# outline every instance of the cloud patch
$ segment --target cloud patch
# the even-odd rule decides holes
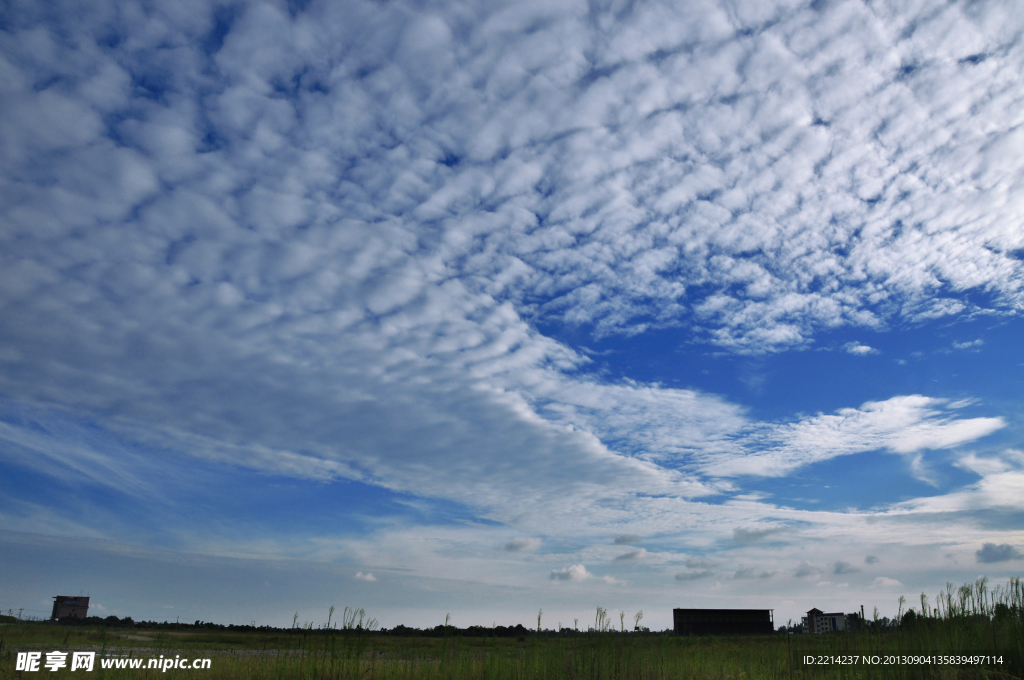
[[[685,565],[686,567],[692,569],[707,569],[716,566],[713,562],[705,558],[691,558],[686,558]]]
[[[795,572],[795,576],[798,578],[819,577],[824,571],[805,561],[799,566]]]
[[[770,536],[779,534],[785,530],[780,527],[755,528],[737,527],[733,529],[733,540],[738,543],[743,544],[748,544],[757,542],[765,539]]]
[[[871,354],[878,354],[879,351],[867,345],[853,341],[843,345],[842,350],[848,353],[859,356],[863,356]]]
[[[752,429],[743,442],[751,452],[729,451],[708,459],[702,466],[708,473],[726,476],[748,475],[769,476],[782,476],[800,467],[840,456],[881,449],[904,455],[914,454],[922,450],[950,448],[985,437],[1005,427],[1004,418],[957,418],[955,410],[946,409],[948,401],[919,395],[897,396],[881,402],[866,402],[858,408],[841,409],[833,414],[820,414],[789,424],[765,425]]]
[[[549,578],[553,580],[568,581],[583,581],[592,578],[593,574],[587,571],[584,565],[580,564],[576,564],[562,569],[551,571]]]
[[[614,561],[618,562],[627,561],[635,561],[644,559],[647,555],[647,551],[641,547],[640,549],[634,550],[624,554],[619,555],[614,558]]]
[[[549,577],[551,580],[581,582],[592,579],[612,585],[621,583],[613,577],[608,575],[602,576],[597,576],[586,569],[584,565],[580,564],[576,564],[565,568],[551,571]]]
[[[698,571],[680,572],[675,575],[675,580],[684,582],[705,579],[714,576],[714,571],[710,570],[700,570]]]
[[[533,538],[516,538],[507,542],[504,546],[504,550],[510,552],[514,552],[531,551],[539,549],[542,543],[541,539]]]
[[[995,563],[1021,559],[1024,555],[1015,547],[1010,544],[1004,544],[984,543],[982,547],[975,554],[978,563]]]

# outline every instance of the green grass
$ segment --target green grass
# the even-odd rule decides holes
[[[755,637],[691,638],[659,633],[600,633],[526,635],[516,637],[404,637],[355,629],[238,630],[117,628],[20,623],[0,625],[0,679],[63,676],[70,671],[21,673],[14,670],[17,651],[88,650],[98,651],[97,669],[85,678],[123,678],[190,677],[218,680],[244,679],[461,680],[484,678],[499,680],[671,680],[698,679],[743,680],[811,678],[950,678],[1024,678],[1024,635],[1021,602],[1024,590],[1017,579],[1006,590],[987,593],[984,580],[956,590],[950,586],[937,614],[923,598],[920,612],[900,613],[901,625],[894,627],[875,623],[863,632],[822,635],[779,635]],[[966,666],[849,665],[807,666],[800,661],[806,655],[886,656],[967,654],[993,654],[1003,657],[1002,665]],[[108,654],[125,654],[143,658],[180,656],[212,658],[211,670],[100,670],[99,657]]]
[[[678,678],[741,680],[780,678],[1021,678],[1022,640],[1019,623],[963,622],[955,626],[940,622],[906,631],[816,636],[788,635],[730,638],[686,638],[663,634],[585,634],[574,637],[466,638],[396,637],[355,632],[295,635],[268,633],[231,634],[214,631],[182,634],[131,629],[132,639],[110,630],[25,624],[4,626],[0,643],[0,678],[41,676],[13,671],[16,651],[90,649],[145,658],[175,655],[212,658],[211,670],[99,670],[86,677],[117,678],[200,677],[212,679],[295,678],[318,680],[329,678],[455,680],[474,678],[612,680]],[[798,661],[803,655],[844,654],[855,651],[861,654],[937,654],[996,651],[1004,656],[1004,665],[979,668],[865,667],[805,667]],[[45,672],[46,676],[66,675],[69,671]]]

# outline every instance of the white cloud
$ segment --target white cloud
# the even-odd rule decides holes
[[[377,581],[377,579],[372,573],[368,572],[364,573],[360,571],[356,573],[355,578],[362,581],[373,582]]]
[[[999,458],[980,459],[972,454],[958,461],[958,465],[979,474],[982,478],[973,484],[943,494],[901,502],[893,505],[887,512],[894,515],[964,512],[1003,509],[1017,510],[1024,509],[1024,457],[1018,456],[1015,450],[1004,451]]]
[[[897,580],[886,577],[877,577],[873,582],[873,587],[880,588],[889,588],[893,587],[902,586],[901,582]]]
[[[843,345],[843,350],[848,353],[860,356],[879,353],[877,350],[867,345],[856,342],[850,342]]]
[[[1009,463],[998,457],[979,457],[974,453],[970,453],[956,461],[955,465],[960,468],[974,472],[981,476],[985,476],[1005,472],[1012,467]]]
[[[587,571],[584,565],[580,564],[576,564],[562,569],[551,571],[550,576],[551,580],[560,580],[583,581],[593,577],[593,574]]]
[[[958,419],[943,409],[944,400],[915,395],[894,397],[883,402],[867,402],[857,409],[847,408],[830,415],[821,414],[789,424],[767,425],[752,430],[743,443],[753,451],[748,454],[735,450],[709,456],[703,466],[708,473],[720,475],[752,475],[779,476],[804,465],[859,452],[881,449],[901,454],[913,454],[921,450],[951,448],[984,437],[1006,426],[1003,418],[982,418]],[[925,471],[918,460],[921,475]]]
[[[591,579],[609,585],[622,585],[624,582],[610,575],[598,576],[590,572],[581,564],[577,564],[562,569],[552,570],[549,576],[550,580],[583,582]]]

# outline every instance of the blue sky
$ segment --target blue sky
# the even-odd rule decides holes
[[[545,626],[589,621],[598,605],[668,627],[671,607],[772,607],[782,622],[812,607],[894,613],[897,599],[986,575],[997,584],[1024,569],[1024,207],[1024,11],[1017,2],[754,2],[312,2],[10,3],[0,12],[0,542],[0,606],[46,614],[52,594],[90,592],[96,613],[143,618],[284,624],[325,619],[329,605],[364,607],[385,625],[530,623],[543,607]]]

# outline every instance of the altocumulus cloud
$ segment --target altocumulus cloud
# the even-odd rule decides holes
[[[998,228],[1002,213],[960,196],[941,196],[926,177],[886,184],[891,158],[857,151],[858,134],[892,107],[849,92],[849,78],[823,66],[838,48],[845,66],[896,88],[896,72],[874,58],[888,49],[883,26],[915,17],[880,17],[846,4],[812,35],[805,16],[783,12],[767,37],[737,44],[737,53],[719,52],[720,39],[759,20],[700,3],[663,17],[661,8],[641,6],[609,42],[578,19],[571,5],[510,8],[471,19],[450,11],[426,15],[352,2],[311,6],[294,18],[270,3],[247,6],[213,47],[205,39],[215,26],[213,12],[167,13],[158,8],[114,15],[100,2],[64,25],[46,26],[28,9],[12,14],[8,170],[5,222],[6,328],[21,353],[3,385],[10,392],[51,400],[59,383],[66,406],[116,402],[122,420],[141,424],[147,435],[206,455],[297,474],[383,479],[396,488],[415,490],[431,485],[399,457],[348,455],[368,448],[415,451],[418,461],[462,448],[449,431],[431,437],[454,447],[372,445],[365,437],[399,410],[424,426],[458,410],[470,429],[506,431],[506,441],[565,450],[580,470],[698,495],[701,485],[605,456],[582,438],[546,431],[514,393],[567,406],[589,388],[559,375],[583,358],[533,332],[522,316],[592,323],[605,332],[696,321],[714,342],[744,350],[799,343],[816,324],[878,324],[879,315],[955,313],[954,304],[923,306],[918,295],[939,273],[952,289],[981,285],[998,292],[997,310],[1020,302],[1020,262],[1005,255],[1021,238]],[[978,185],[995,183],[1009,159],[994,154],[1013,133],[996,114],[1008,96],[978,91],[971,70],[943,61],[915,78],[943,79],[975,108],[974,118],[958,119],[941,100],[917,99],[920,116],[943,114],[969,146],[932,166],[935,176],[977,155]],[[618,403],[647,399],[652,407],[612,425],[655,452],[685,450],[721,438],[721,404],[693,393],[622,388]],[[941,201],[955,201],[963,224],[942,217],[922,238],[894,237],[878,216],[924,205],[942,215]],[[680,397],[690,400],[691,423],[648,429],[643,420]],[[718,160],[748,134],[760,134],[767,153],[724,167]],[[994,51],[1005,38],[967,19],[969,45]],[[834,297],[807,288],[812,271],[850,285]],[[890,141],[911,158],[934,148],[928,135]],[[141,374],[162,398],[146,409],[131,406],[146,389]],[[330,418],[313,406],[337,383],[351,386],[329,401]],[[142,344],[128,361],[109,359],[130,337]],[[446,404],[432,390],[411,388],[421,378],[446,386]],[[965,18],[952,7],[930,21],[957,26]],[[361,395],[377,393],[387,383],[388,394],[370,414]],[[82,368],[70,385],[50,365]],[[87,309],[63,295],[73,288],[90,300]],[[812,196],[801,189],[808,180],[832,189]],[[843,216],[825,233],[816,228],[827,214]],[[546,30],[526,35],[515,30],[542,20]],[[303,442],[293,450],[294,423],[303,423]],[[707,292],[684,303],[683,292],[694,285]],[[710,62],[723,77],[712,83],[703,77]],[[99,34],[134,37],[132,43],[96,39]],[[867,308],[866,298],[890,300],[887,308]],[[341,450],[332,444],[343,430],[352,442]],[[474,410],[457,395],[481,395]],[[404,442],[417,424],[391,434]],[[576,406],[562,418],[585,421]],[[779,40],[804,47],[778,52]],[[483,90],[469,85],[485,72]],[[344,336],[341,348],[321,341]],[[921,46],[945,54],[950,45]],[[103,383],[119,382],[117,397]]]
[[[87,418],[125,442],[289,477],[361,481],[396,492],[449,499],[526,535],[552,532],[603,541],[618,533],[729,538],[742,545],[767,537],[757,521],[839,522],[753,501],[716,507],[698,499],[730,492],[729,477],[781,475],[834,457],[876,450],[909,456],[975,441],[1006,426],[1001,417],[960,418],[942,399],[908,394],[782,422],[756,422],[738,405],[698,391],[628,382],[612,384],[586,372],[591,359],[537,330],[555,325],[584,328],[601,338],[683,326],[724,352],[763,353],[807,346],[821,329],[872,329],[936,318],[1018,314],[1024,306],[1024,230],[1018,230],[1024,130],[1008,112],[1024,110],[1018,79],[1024,61],[1012,4],[924,7],[837,1],[817,8],[785,2],[607,5],[583,13],[576,3],[430,8],[347,0],[335,3],[245,3],[225,25],[212,5],[81,2],[11,5],[4,21],[0,266],[0,392],[28,405]],[[132,493],[145,493],[144,478],[118,462],[135,454],[82,445],[56,463],[52,454],[35,455],[32,465],[116,470]],[[24,421],[6,423],[0,434],[25,461],[62,438]],[[1020,475],[1012,470],[987,476],[964,502],[1009,495]],[[590,572],[578,564],[550,572],[554,580],[586,580]]]

